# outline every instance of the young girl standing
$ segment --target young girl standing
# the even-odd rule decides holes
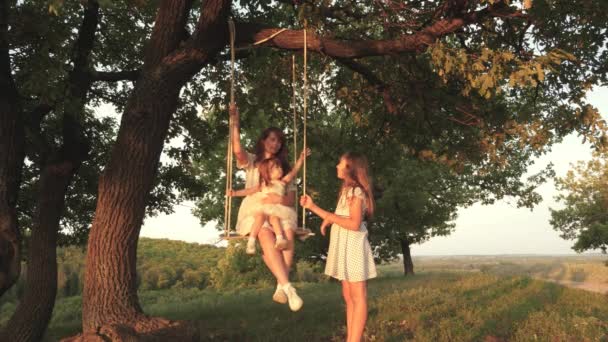
[[[367,220],[372,217],[374,210],[374,202],[371,190],[371,185],[366,158],[358,154],[352,153],[346,153],[341,158],[337,166],[337,177],[343,180],[335,213],[331,213],[317,206],[309,196],[305,195],[300,198],[301,205],[322,218],[321,234],[325,235],[327,225],[332,224],[325,274],[340,280],[342,284],[342,291],[346,306],[347,342],[361,341],[367,317],[367,280],[376,277],[376,270],[370,245],[367,236]]]

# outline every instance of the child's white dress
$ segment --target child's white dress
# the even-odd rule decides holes
[[[244,197],[240,205],[237,219],[236,228],[237,233],[241,235],[246,235],[250,233],[252,225],[254,221],[254,217],[261,209],[265,205],[261,203],[266,194],[260,192]],[[239,164],[237,160],[237,167],[246,171],[245,188],[255,187],[259,185],[259,171],[255,163],[256,155],[247,152],[247,164]],[[297,223],[297,219],[291,220],[281,220],[281,225],[283,229],[295,229]],[[271,225],[266,221],[262,227],[271,229]],[[289,191],[296,190],[294,186],[291,183],[288,187]]]
[[[362,221],[358,231],[350,230],[335,224],[331,226],[330,241],[325,270],[325,274],[330,276],[339,280],[346,280],[352,282],[363,281],[377,276],[376,269],[370,245],[368,239],[368,232],[366,226],[366,222]],[[349,205],[352,198],[357,197],[363,200],[363,213],[366,209],[366,197],[363,191],[358,187],[351,187],[343,190],[338,202],[335,214],[342,216],[350,216],[350,210]]]
[[[261,209],[261,210],[265,215],[278,217],[281,221],[285,220],[291,222],[297,221],[297,215],[294,208],[281,204],[264,204]],[[273,180],[267,185],[262,187],[261,193],[265,194],[276,194],[284,197],[286,190],[286,185],[282,181],[278,180]]]

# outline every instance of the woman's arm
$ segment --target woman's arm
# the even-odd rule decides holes
[[[237,160],[237,165],[244,165],[248,163],[248,159],[247,154],[242,148],[240,140],[240,133],[239,114],[238,109],[235,104],[230,104],[229,110],[231,118],[233,122],[232,143],[233,151]]]
[[[310,210],[321,218],[329,223],[335,223],[344,228],[351,230],[359,230],[362,221],[363,199],[353,196],[349,206],[350,212],[350,216],[340,216],[329,212],[317,206],[308,195],[301,196],[300,204],[304,207]]]

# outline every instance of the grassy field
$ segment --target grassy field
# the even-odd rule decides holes
[[[414,262],[417,267],[417,271],[426,272],[479,272],[507,276],[526,276],[537,279],[555,282],[569,286],[601,293],[608,293],[608,268],[606,264],[606,255],[543,256],[517,256],[458,256],[436,257],[423,257],[415,258]],[[400,265],[393,265],[389,267],[395,272],[400,271]]]
[[[497,259],[496,265],[483,257],[459,259],[425,258],[416,260],[418,275],[406,278],[402,277],[399,265],[380,266],[381,278],[369,281],[369,318],[366,335],[368,341],[608,341],[608,296],[531,278],[537,271],[548,276],[581,277],[577,270],[592,266],[565,267],[564,275],[551,271],[558,262],[554,258],[541,261]],[[339,284],[335,282],[323,283],[296,283],[305,304],[301,312],[291,313],[286,305],[279,305],[271,301],[272,289],[250,289],[230,292],[190,289],[177,289],[157,291],[141,291],[140,297],[144,310],[151,315],[195,321],[203,340],[233,341],[339,341],[343,339],[344,325],[343,308]],[[52,341],[76,333],[80,326],[80,296],[58,300],[46,341]],[[604,269],[589,268],[594,272],[585,275],[585,279],[603,279]],[[0,321],[5,320],[12,310],[10,303],[0,308]],[[521,272],[530,269],[528,276],[515,275],[517,268]],[[593,265],[593,260],[586,259],[579,262]],[[547,269],[540,270],[538,263],[544,264]],[[574,260],[561,261],[568,263]]]

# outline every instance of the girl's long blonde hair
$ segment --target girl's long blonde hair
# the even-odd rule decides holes
[[[367,158],[359,153],[351,152],[347,152],[340,158],[345,160],[346,164],[346,171],[349,178],[344,180],[340,192],[341,195],[347,187],[356,186],[360,187],[364,192],[366,196],[367,204],[366,218],[371,220],[375,209],[375,205],[372,190],[372,183],[369,171]]]

